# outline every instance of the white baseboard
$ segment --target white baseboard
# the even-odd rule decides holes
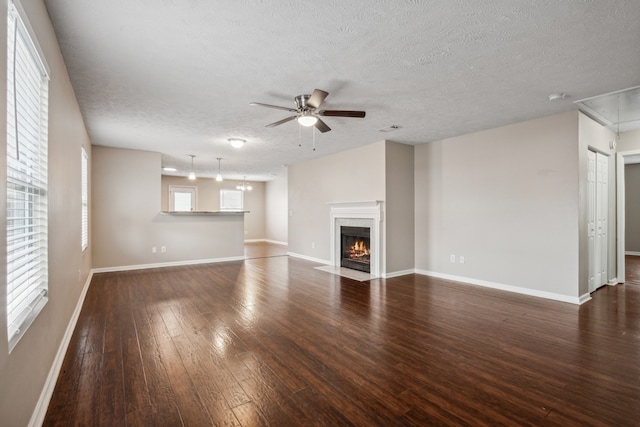
[[[331,265],[331,261],[312,257],[292,252],[287,252],[287,255],[293,257],[303,259],[308,261],[315,262],[320,264]]]
[[[268,243],[280,245],[284,246],[288,246],[288,242],[274,241],[276,240],[265,239],[264,241]]]
[[[485,287],[507,291],[542,298],[575,304],[581,304],[589,300],[590,296],[587,294],[580,297],[573,297],[565,295],[519,287],[476,279],[452,275],[423,270],[416,269],[415,273],[424,275],[453,281]]]
[[[284,242],[267,239],[248,239],[243,241],[245,242],[243,243],[268,243],[286,246],[289,244],[286,242]]]
[[[69,322],[62,340],[60,344],[52,365],[37,403],[28,425],[30,427],[40,427],[43,423],[62,365],[65,356],[76,326],[86,295],[93,276],[93,270],[91,270],[87,278]]]
[[[146,269],[179,266],[203,264],[210,263],[215,263],[233,261],[241,261],[245,260],[245,256],[240,256],[236,257],[230,257],[209,259],[193,260],[180,261],[161,263],[135,265],[108,267],[96,268],[91,271],[95,273],[124,271]]]
[[[618,284],[619,282],[617,278],[613,278],[609,280],[607,284],[610,286],[614,286]]]
[[[625,255],[638,256],[640,256],[640,252],[632,251],[625,251]]]
[[[386,278],[385,279],[403,276],[406,275],[413,274],[417,271],[414,269],[407,269],[409,270],[404,270],[388,273],[382,274],[382,278]]]

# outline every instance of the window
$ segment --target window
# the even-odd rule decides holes
[[[7,268],[7,322],[9,346],[11,350],[46,303],[48,288],[48,209],[47,205],[48,111],[48,77],[46,68],[15,6],[9,2],[7,46],[7,218],[6,226]]]
[[[243,211],[243,192],[239,190],[220,190],[220,211]]]
[[[193,211],[197,210],[197,187],[187,186],[179,186],[169,185],[169,201],[170,205],[169,210],[176,212]]]
[[[82,251],[86,250],[88,246],[88,156],[84,147],[81,147],[81,245]]]

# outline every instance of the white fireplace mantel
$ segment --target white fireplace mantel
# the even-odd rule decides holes
[[[362,201],[358,202],[332,202],[327,204],[330,206],[330,216],[331,266],[340,267],[340,226],[362,226],[370,228],[370,242],[372,251],[371,262],[371,269],[370,274],[374,277],[380,277],[381,273],[381,240],[380,225],[382,218],[382,201]]]

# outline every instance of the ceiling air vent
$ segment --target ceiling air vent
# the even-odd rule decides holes
[[[379,132],[383,132],[387,133],[395,131],[402,128],[401,126],[397,125],[389,125],[391,126],[384,127],[380,129],[378,129]]]

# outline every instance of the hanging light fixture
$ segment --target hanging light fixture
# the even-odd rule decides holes
[[[313,115],[311,111],[304,111],[297,119],[300,125],[307,127],[313,126],[317,123],[318,119]]]
[[[231,146],[235,148],[241,148],[246,142],[246,140],[238,138],[229,138],[228,140]]]
[[[244,184],[236,186],[236,189],[243,191],[250,191],[252,190],[252,186],[247,184],[246,177],[245,175],[243,183]]]
[[[189,172],[188,179],[191,180],[195,180],[196,178],[194,170],[194,159],[195,155],[190,155],[191,159],[191,171]]]
[[[218,172],[216,176],[216,181],[219,182],[223,181],[223,179],[221,173],[221,162],[222,158],[217,158],[218,162]]]

